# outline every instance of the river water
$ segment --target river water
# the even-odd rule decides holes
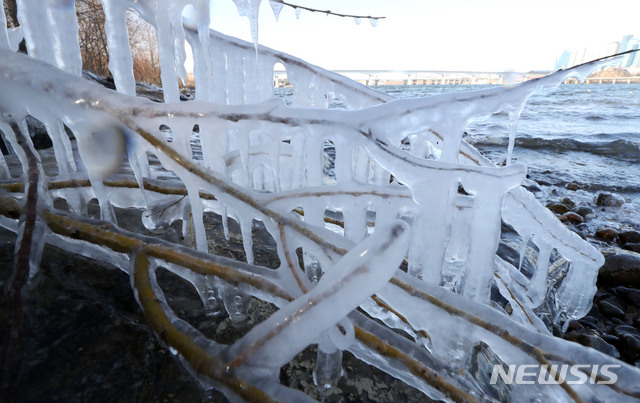
[[[526,105],[518,122],[513,160],[527,165],[529,178],[537,182],[541,190],[535,195],[545,203],[556,198],[569,197],[579,204],[591,204],[598,193],[605,192],[614,194],[626,202],[623,207],[602,212],[601,219],[593,224],[639,229],[640,225],[640,84],[603,84],[599,85],[563,85],[533,94]],[[509,128],[509,119],[507,113],[497,113],[485,121],[473,122],[468,126],[465,139],[495,162],[500,163],[506,158]],[[377,86],[376,90],[388,93],[398,98],[409,98],[449,92],[466,91],[483,88],[487,86],[451,85],[444,86],[433,85],[429,86]],[[570,182],[581,190],[573,191],[565,189]]]

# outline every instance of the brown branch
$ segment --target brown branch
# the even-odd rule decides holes
[[[0,387],[4,396],[10,401],[13,388],[19,375],[22,362],[24,315],[23,307],[24,289],[28,282],[32,254],[39,252],[33,250],[34,234],[36,230],[38,195],[38,185],[40,176],[37,157],[28,143],[27,137],[22,131],[16,121],[11,119],[9,123],[16,136],[18,144],[25,154],[28,166],[25,202],[24,208],[20,216],[22,231],[19,237],[19,244],[16,250],[13,272],[7,283],[7,294],[9,310],[8,332],[3,363]]]
[[[297,270],[289,251],[288,243],[286,235],[285,227],[283,225],[279,225],[279,231],[283,249],[287,263],[293,276],[303,293],[307,293],[309,291],[300,277]]]
[[[294,9],[301,9],[312,12],[316,12],[340,17],[361,18],[362,19],[377,20],[384,19],[387,17],[381,16],[376,16],[378,17],[360,15],[346,14],[330,11],[332,10],[325,10],[317,9],[286,2],[282,0],[270,0],[276,3],[279,3]]]
[[[175,328],[164,311],[160,302],[160,298],[154,293],[150,277],[148,256],[142,252],[135,255],[133,278],[133,282],[140,304],[151,327],[156,334],[163,342],[177,350],[189,363],[196,372],[207,376],[220,382],[240,396],[244,401],[257,402],[272,402],[272,398],[258,388],[233,375],[233,371],[227,371],[227,363],[216,357],[211,355],[204,349],[194,342],[191,337]]]

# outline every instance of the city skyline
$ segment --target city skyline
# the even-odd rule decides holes
[[[621,41],[610,42],[604,47],[586,47],[578,49],[566,49],[558,58],[555,65],[555,69],[562,69],[570,67],[601,57],[633,50],[640,49],[640,38],[631,34],[623,35]],[[640,72],[640,52],[636,52],[625,55],[615,66],[621,68],[628,69],[633,72]]]

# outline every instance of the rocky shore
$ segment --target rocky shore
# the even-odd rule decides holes
[[[605,257],[605,263],[599,272],[597,284],[598,290],[594,298],[591,311],[583,318],[571,324],[564,338],[593,348],[640,368],[640,214],[635,200],[607,192],[588,193],[582,190],[580,184],[570,183],[562,189],[549,187],[545,195],[548,199],[546,205],[565,225],[598,248]],[[549,184],[535,184],[537,192],[543,192],[543,188]]]

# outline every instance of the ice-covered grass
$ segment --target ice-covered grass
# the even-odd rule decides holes
[[[533,90],[561,83],[568,76],[584,76],[599,64],[593,63],[513,86],[399,101],[285,54],[209,31],[209,1],[143,1],[103,0],[112,72],[118,93],[82,79],[73,2],[45,1],[38,7],[18,0],[20,25],[32,58],[12,51],[4,24],[0,27],[0,131],[22,164],[22,175],[13,178],[3,157],[0,161],[0,225],[18,233],[16,271],[27,279],[36,275],[45,242],[117,266],[131,276],[133,289],[153,329],[169,348],[176,350],[207,387],[217,387],[231,399],[301,401],[309,397],[278,383],[279,368],[309,344],[320,344],[314,377],[321,388],[335,383],[343,349],[437,399],[471,401],[494,397],[485,372],[493,368],[469,364],[474,351],[487,347],[494,364],[621,364],[616,385],[570,385],[563,380],[543,386],[512,385],[501,390],[512,399],[566,400],[631,399],[640,397],[639,371],[599,352],[553,337],[589,310],[603,256],[558,221],[521,186],[527,168],[520,164],[494,165],[461,138],[468,123],[502,110],[513,116],[509,150],[513,149],[517,118]],[[281,309],[234,344],[222,345],[207,339],[171,311],[154,276],[160,266],[191,282],[202,298],[204,310],[221,298],[232,321],[246,320],[247,294],[271,303]],[[137,97],[123,16],[130,7],[157,28],[165,103],[159,104]],[[225,236],[229,236],[228,219],[238,222],[246,259],[241,261],[212,254],[204,218],[210,211],[220,215]],[[141,220],[148,229],[165,228],[178,221],[186,244],[171,243],[128,231],[117,224],[114,207],[143,209]],[[47,176],[31,143],[24,119],[29,115],[43,122],[53,143],[58,174]],[[260,221],[275,242],[280,265],[273,269],[254,264],[253,226]],[[190,43],[195,61],[196,101],[180,103],[176,76],[184,77],[185,39]],[[292,107],[273,97],[272,78],[274,64],[282,62],[294,87]],[[519,260],[505,260],[496,254],[500,243],[520,244]],[[237,2],[240,13],[255,21],[256,1]],[[100,220],[89,218],[86,205],[95,198],[100,205]],[[182,12],[186,5],[195,7],[195,20],[183,21]],[[55,199],[64,199],[70,209],[61,212],[52,205]],[[342,109],[327,108],[338,100]]]

